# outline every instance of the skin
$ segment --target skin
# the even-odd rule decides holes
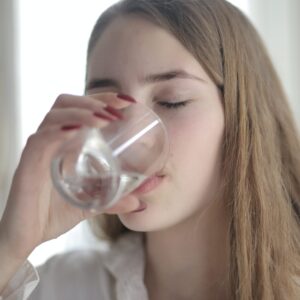
[[[138,213],[127,212],[118,214],[122,223],[132,230],[146,232],[145,246],[146,260],[145,282],[149,292],[150,299],[199,299],[199,295],[205,299],[226,299],[227,283],[228,242],[227,237],[228,224],[225,206],[220,196],[221,189],[220,166],[224,126],[224,115],[221,95],[216,86],[199,63],[182,45],[175,37],[163,29],[139,17],[118,17],[106,28],[95,46],[88,61],[87,76],[87,93],[92,94],[107,91],[119,92],[130,95],[139,101],[149,106],[160,115],[167,128],[170,141],[170,153],[163,171],[164,179],[157,188],[146,194],[136,196],[141,201],[147,204],[147,209]],[[194,75],[193,77],[184,75],[171,76],[155,81],[144,80],[151,75],[179,71]],[[187,101],[185,106],[174,109],[164,107],[164,102],[180,102]],[[102,79],[109,79],[110,84],[99,84]],[[90,85],[94,80],[98,81],[98,85]],[[177,280],[182,277],[186,280]]]

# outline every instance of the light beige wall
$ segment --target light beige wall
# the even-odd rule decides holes
[[[300,129],[300,28],[300,0],[249,0],[251,18],[262,36],[265,42],[280,76],[282,80],[296,118],[299,127]]]
[[[15,0],[1,0],[0,3],[0,144],[0,218],[4,207],[13,171],[15,167],[19,148],[17,135],[19,120],[17,113],[18,84],[17,81],[17,67],[16,54],[17,50],[16,37],[16,27]]]

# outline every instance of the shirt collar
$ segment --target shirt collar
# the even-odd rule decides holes
[[[117,241],[112,244],[109,251],[105,255],[104,264],[113,276],[117,279],[127,278],[132,276],[137,277],[143,279],[144,275],[145,263],[145,259],[143,243],[143,235],[140,233],[135,233],[131,232],[122,235]]]
[[[104,261],[105,266],[116,280],[116,294],[117,300],[131,300],[135,299],[142,300],[148,300],[148,295],[146,287],[144,283],[145,257],[143,243],[143,235],[140,233],[126,233],[117,240],[116,242],[112,244],[110,249],[106,254]]]

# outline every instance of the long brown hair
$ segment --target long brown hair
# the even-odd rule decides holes
[[[134,14],[144,17],[172,33],[196,58],[223,93],[225,120],[222,173],[225,188],[224,199],[230,212],[230,267],[231,299],[247,300],[254,299],[284,299],[295,300],[300,298],[299,287],[296,282],[296,277],[300,275],[300,146],[299,135],[281,85],[260,37],[247,18],[234,6],[223,0],[124,0],[109,8],[98,20],[91,35],[88,48],[88,57],[104,29],[118,16]],[[116,216],[104,216],[95,222],[112,241],[128,230],[124,227]]]

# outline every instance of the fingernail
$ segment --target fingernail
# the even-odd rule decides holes
[[[111,121],[115,120],[114,119],[114,118],[107,115],[105,115],[99,112],[94,112],[93,114],[95,117]]]
[[[66,131],[78,129],[82,127],[82,125],[65,125],[61,127],[61,130]]]
[[[117,94],[117,97],[121,99],[132,103],[136,103],[137,101],[133,98],[130,96],[123,94]]]
[[[116,117],[120,119],[123,119],[123,117],[121,113],[117,110],[110,106],[108,106],[103,109],[110,113]]]

